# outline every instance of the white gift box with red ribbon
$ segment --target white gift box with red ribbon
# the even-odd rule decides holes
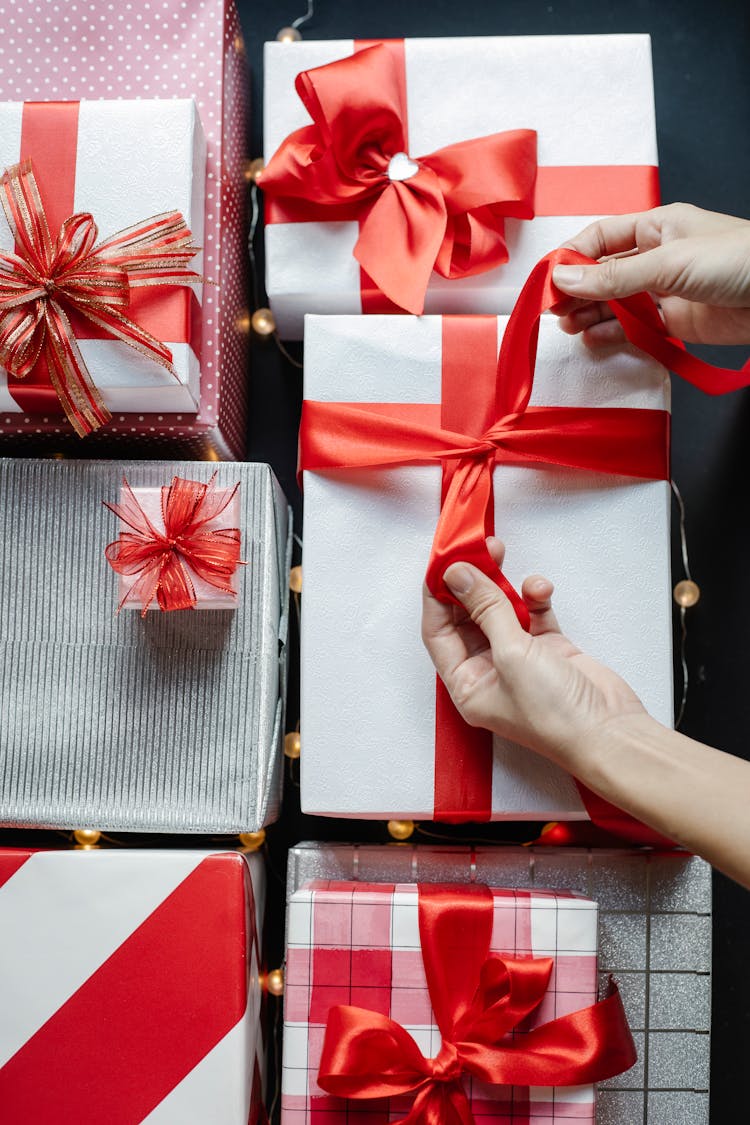
[[[421,589],[441,504],[441,467],[429,464],[383,469],[330,470],[304,473],[305,608],[301,654],[302,808],[307,813],[348,817],[452,819],[451,812],[465,816],[466,767],[451,755],[438,703],[435,672],[420,637]],[[555,582],[554,605],[562,628],[581,649],[610,666],[630,683],[650,713],[667,725],[673,724],[670,562],[670,492],[667,480],[640,480],[575,469],[504,464],[493,469],[495,533],[507,543],[504,571],[517,590],[528,574],[544,574]],[[443,392],[443,332],[442,317],[307,317],[305,341],[305,399],[325,402],[438,404]],[[532,405],[669,410],[669,382],[665,369],[629,346],[595,353],[560,331],[554,316],[542,317]],[[588,817],[572,777],[538,755],[498,738],[475,805],[496,820],[574,820]],[[499,317],[496,325],[500,339],[508,318]]]
[[[261,1120],[264,1048],[261,1025],[262,934],[266,876],[259,855],[191,850],[103,850],[35,851],[0,850],[0,992],[4,1002],[0,1025],[0,1103],[4,1125],[28,1125],[31,1121],[148,1123],[152,1125],[252,1125]]]
[[[531,267],[545,253],[569,239],[595,217],[643,210],[658,203],[657,155],[650,40],[647,35],[585,35],[406,39],[403,44],[409,156],[415,160],[456,143],[511,130],[536,130],[539,171],[534,220],[506,218],[504,229],[510,260],[485,273],[449,280],[432,273],[425,299],[426,313],[508,313]],[[352,254],[360,232],[357,220],[327,221],[318,216],[313,221],[274,221],[266,225],[266,286],[281,336],[300,338],[305,313],[355,313],[387,310],[369,307],[359,263]],[[298,73],[346,58],[370,44],[352,40],[306,41],[293,44],[265,44],[264,153],[267,163],[288,136],[311,121],[294,87]],[[386,254],[396,257],[406,252],[383,232]],[[566,199],[559,211],[555,199]]]
[[[0,170],[29,157],[38,180],[49,179],[48,167],[64,169],[55,173],[60,192],[72,200],[70,214],[90,212],[98,228],[98,242],[153,216],[175,210],[182,214],[193,235],[193,243],[202,250],[204,233],[206,146],[196,104],[192,99],[79,102],[76,125],[69,127],[76,149],[62,152],[68,138],[53,126],[48,145],[37,144],[39,131],[30,132],[25,102],[0,102]],[[163,303],[165,291],[169,302],[158,315],[169,334],[160,339],[172,352],[174,373],[122,342],[99,333],[100,338],[78,339],[80,352],[110,412],[196,412],[200,399],[200,312],[201,284],[179,290],[160,290],[157,300]],[[0,413],[24,414],[23,382],[9,386],[7,373],[0,368]],[[0,217],[0,250],[14,251],[13,237],[4,217]],[[203,271],[201,250],[190,265],[198,274]],[[59,230],[51,223],[50,235],[55,239]],[[36,109],[45,113],[46,103]]]

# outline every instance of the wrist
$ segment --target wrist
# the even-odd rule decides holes
[[[555,757],[560,765],[597,791],[610,790],[630,771],[646,749],[660,743],[669,730],[642,709],[620,713],[583,727],[566,738]]]

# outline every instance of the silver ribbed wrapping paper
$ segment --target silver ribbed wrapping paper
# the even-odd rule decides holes
[[[291,528],[288,505],[268,465],[262,464],[144,461],[120,462],[1,459],[0,468],[0,819],[2,825],[142,831],[231,833],[256,830],[277,816],[280,794]],[[119,535],[120,523],[101,501],[118,501],[123,474],[134,487],[166,484],[176,475],[206,482],[216,470],[218,486],[229,487],[239,479],[243,561],[236,610],[159,612],[123,611],[116,617],[118,577],[105,561],[104,548]]]
[[[708,1125],[711,993],[711,869],[702,859],[682,854],[655,854],[645,851],[564,848],[470,847],[463,845],[356,845],[304,843],[290,850],[287,883],[288,896],[310,879],[323,879],[410,883],[421,881],[467,882],[480,881],[495,886],[577,891],[599,902],[599,964],[603,985],[611,973],[617,978],[638,1052],[638,1062],[630,1071],[598,1085],[596,1125]]]

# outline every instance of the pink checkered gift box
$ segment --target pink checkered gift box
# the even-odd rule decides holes
[[[310,882],[291,896],[288,915],[282,1103],[282,1125],[382,1125],[405,1118],[413,1104],[413,1096],[376,1100],[346,1100],[328,1095],[316,1082],[330,1009],[343,1004],[369,1009],[398,1021],[412,1036],[426,1058],[436,1057],[442,1043],[430,1002],[420,940],[417,885],[320,881]],[[492,888],[493,921],[490,952],[523,957],[553,957],[554,963],[548,989],[538,1008],[513,1031],[514,1038],[556,1018],[586,1008],[597,1000],[597,903],[573,893]],[[490,1087],[467,1075],[463,1081],[477,1125],[548,1125],[568,1121],[595,1122],[595,1087]]]

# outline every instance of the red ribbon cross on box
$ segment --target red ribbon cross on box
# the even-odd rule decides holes
[[[494,529],[492,473],[498,464],[561,466],[654,480],[669,480],[669,416],[663,411],[633,409],[530,407],[540,315],[561,299],[550,281],[555,264],[590,262],[575,251],[560,250],[546,256],[531,273],[506,328],[497,362],[495,318],[443,317],[443,392],[441,405],[325,403],[307,400],[303,405],[300,439],[300,470],[396,467],[409,464],[441,463],[443,467],[442,507],[427,571],[427,583],[436,596],[452,601],[441,576],[452,561],[471,561],[499,584],[510,598],[523,625],[528,628],[528,615],[522,600],[491,559],[484,540]],[[462,722],[440,680],[436,682],[435,817],[444,821],[483,821],[491,817],[492,735]],[[709,367],[668,336],[652,300],[645,293],[610,303],[631,342],[703,390],[716,395],[748,384],[750,369],[739,372]],[[591,820],[635,842],[662,845],[668,842],[578,785]]]

